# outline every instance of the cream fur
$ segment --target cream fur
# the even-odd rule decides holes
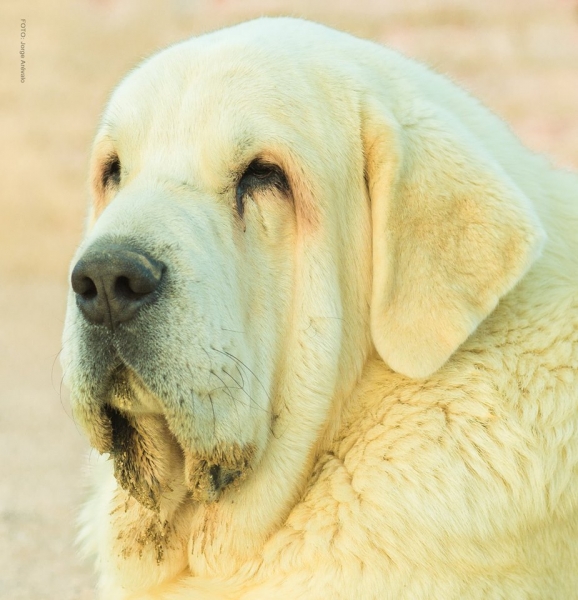
[[[63,358],[75,414],[95,447],[106,453],[111,436],[103,405],[114,403],[132,418],[164,492],[157,512],[142,506],[116,483],[107,459],[94,468],[91,495],[83,510],[81,535],[86,552],[95,558],[102,600],[299,599],[578,599],[578,179],[526,150],[499,119],[445,78],[386,48],[298,19],[261,19],[180,43],[157,54],[128,75],[111,97],[95,142],[93,162],[93,205],[87,234],[75,260],[95,241],[111,235],[139,240],[169,265],[171,293],[139,323],[137,351],[119,341],[115,349],[129,369],[130,401],[104,391],[101,379],[107,377],[101,334],[84,324],[70,293]],[[235,448],[255,448],[243,479],[212,501],[191,496],[191,479],[201,460],[230,460]],[[248,198],[243,223],[233,214],[236,174],[257,155],[282,166],[291,185],[290,199],[271,189]],[[111,153],[120,156],[123,176],[117,188],[102,186],[102,165]]]

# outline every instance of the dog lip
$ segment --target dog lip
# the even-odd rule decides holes
[[[150,391],[136,371],[124,362],[112,373],[107,395],[106,403],[117,410],[132,414],[163,414],[164,411],[157,397]]]

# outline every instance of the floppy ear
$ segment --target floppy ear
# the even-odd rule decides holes
[[[414,378],[426,377],[439,369],[496,306],[499,299],[517,283],[540,253],[545,236],[529,200],[474,137],[457,122],[436,114],[435,110],[422,110],[405,124],[399,124],[380,102],[372,98],[366,104],[363,116],[363,132],[367,181],[371,203],[373,236],[373,284],[371,306],[371,332],[375,346],[381,357],[393,370]]]

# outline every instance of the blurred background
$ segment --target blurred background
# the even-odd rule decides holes
[[[264,14],[304,16],[386,44],[429,64],[463,85],[509,122],[518,135],[534,150],[550,154],[557,166],[578,168],[578,2],[567,0],[279,0],[61,0],[57,2],[1,0],[0,15],[0,599],[4,600],[92,600],[92,569],[77,558],[74,543],[76,513],[82,498],[83,467],[89,461],[89,450],[71,418],[58,360],[65,307],[68,264],[81,235],[88,197],[86,180],[89,149],[99,115],[110,91],[124,73],[145,56],[177,40]],[[20,44],[24,41],[25,81],[21,82]]]

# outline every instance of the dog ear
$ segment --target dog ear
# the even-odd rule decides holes
[[[517,283],[540,253],[545,236],[529,200],[501,168],[460,124],[426,109],[402,124],[374,97],[366,102],[362,117],[366,175],[371,207],[373,235],[373,282],[371,306],[371,331],[374,344],[382,359],[394,370],[413,378],[425,377],[438,370],[496,306],[499,299]]]

